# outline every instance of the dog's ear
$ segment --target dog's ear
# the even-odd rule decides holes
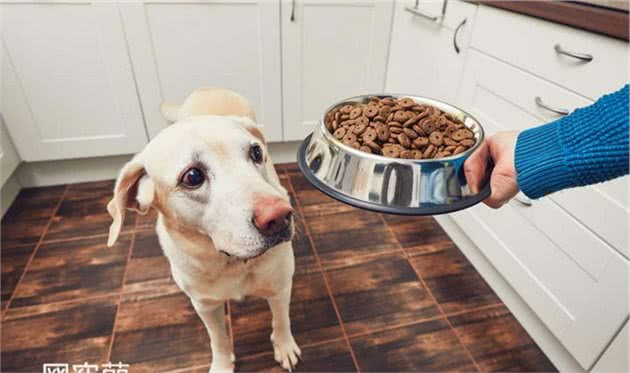
[[[160,106],[161,113],[164,119],[170,124],[174,123],[180,119],[181,105],[177,105],[166,103],[162,103]]]
[[[110,226],[107,246],[110,247],[114,245],[120,233],[125,217],[126,209],[133,209],[143,214],[147,212],[153,202],[154,192],[154,186],[152,181],[145,172],[144,166],[134,158],[123,167],[117,180],[115,185],[113,198],[108,204],[107,209],[113,220]]]

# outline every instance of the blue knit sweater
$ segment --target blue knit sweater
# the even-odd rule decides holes
[[[545,125],[523,131],[518,137],[515,154],[515,164],[519,187],[529,198],[537,198],[565,188],[587,185],[605,181],[627,174],[629,167],[629,87],[626,85],[618,91],[604,96],[590,106],[576,110],[567,116]]]

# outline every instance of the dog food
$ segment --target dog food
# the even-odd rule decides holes
[[[325,116],[325,126],[334,137],[345,144],[362,151],[391,158],[414,159],[431,159],[442,158],[461,153],[475,145],[474,133],[459,120],[431,105],[417,104],[413,99],[406,97],[396,99],[391,97],[371,97],[367,104],[350,103],[339,105]]]

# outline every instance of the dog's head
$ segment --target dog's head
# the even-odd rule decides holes
[[[264,137],[250,118],[231,116],[199,115],[180,120],[163,130],[139,153],[123,167],[117,180],[112,201],[108,204],[108,210],[113,217],[108,244],[113,245],[119,234],[125,215],[125,210],[131,208],[145,213],[152,205],[162,214],[167,229],[175,230],[190,238],[211,239],[215,250],[243,259],[256,257],[281,242],[290,240],[293,234],[292,211],[286,191],[278,182],[268,155]]]

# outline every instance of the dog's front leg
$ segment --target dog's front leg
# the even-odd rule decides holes
[[[289,308],[291,292],[291,285],[280,293],[267,299],[272,313],[272,330],[271,339],[274,349],[274,358],[285,369],[291,371],[296,365],[301,354],[301,352],[291,332],[289,312]]]
[[[226,327],[224,308],[224,303],[201,304],[193,302],[194,307],[202,320],[208,332],[210,338],[212,355],[212,360],[210,372],[232,372],[234,368],[234,357]]]

